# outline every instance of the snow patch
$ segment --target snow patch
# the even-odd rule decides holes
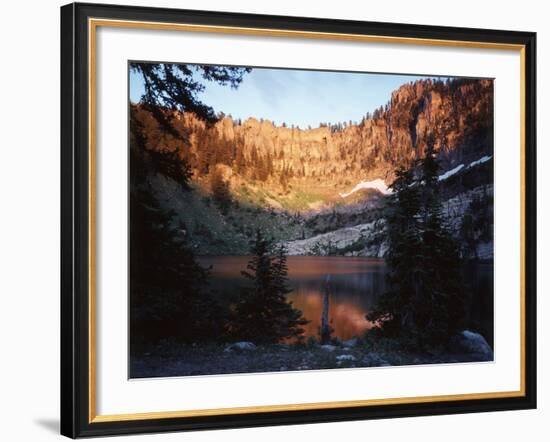
[[[390,190],[382,179],[379,178],[371,181],[362,181],[355,186],[350,192],[338,194],[343,198],[345,198],[360,190],[365,189],[373,189],[377,190],[383,194],[388,195],[392,193],[391,188]],[[450,170],[438,176],[438,181],[443,181],[456,174],[465,168],[468,169],[489,161],[493,156],[485,155],[479,159],[472,162],[467,166],[461,164]]]
[[[469,164],[468,168],[470,168],[480,164],[484,163],[488,161],[493,157],[491,156],[487,156],[487,155]]]
[[[385,184],[384,180],[380,179],[376,179],[371,181],[362,181],[355,186],[350,192],[344,193],[340,193],[341,198],[345,198],[354,193],[360,190],[365,189],[373,189],[377,190],[383,194],[388,195],[392,193],[390,189]]]
[[[445,180],[451,176],[456,174],[457,173],[461,170],[465,168],[464,164],[461,164],[446,172],[438,177],[438,180],[441,181]],[[488,161],[493,157],[491,156],[486,155],[481,158],[470,163],[466,168],[467,169],[471,168]]]
[[[440,181],[448,179],[451,176],[457,173],[464,168],[464,164],[461,164],[441,175],[439,175],[438,180]]]

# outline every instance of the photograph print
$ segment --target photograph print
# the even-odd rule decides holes
[[[493,282],[493,79],[437,76],[131,61],[128,65],[129,87],[129,378],[141,378],[464,363],[493,362],[494,323]]]

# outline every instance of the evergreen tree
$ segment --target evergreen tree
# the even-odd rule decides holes
[[[185,225],[174,226],[172,213],[161,208],[148,185],[142,185],[133,189],[130,194],[130,216],[132,221],[130,225],[130,298],[131,344],[135,351],[135,346],[144,343],[155,343],[164,338],[174,338],[184,341],[193,342],[217,338],[223,331],[223,324],[221,309],[214,301],[207,290],[208,271],[200,266],[187,242]]]
[[[184,190],[189,190],[189,181],[191,176],[188,132],[176,115],[182,112],[192,112],[201,120],[212,123],[218,118],[213,109],[200,101],[199,96],[205,88],[200,79],[236,88],[250,69],[229,67],[159,63],[130,63],[130,70],[140,76],[144,84],[144,93],[139,103],[130,107],[130,301],[131,343],[132,351],[142,342],[156,342],[164,338],[176,338],[186,341],[217,340],[224,335],[227,314],[207,287],[208,271],[199,265],[187,240],[186,226],[176,224],[174,214],[161,207],[150,185],[150,177],[157,173],[170,177],[180,184]],[[210,165],[215,165],[217,160],[228,163],[232,160],[227,140],[213,139],[212,131],[204,130],[198,136],[199,152],[195,161],[200,172],[208,172]],[[220,203],[227,188],[222,179],[221,191],[216,190]],[[220,159],[215,157],[216,142],[221,143]]]
[[[407,339],[413,346],[422,347],[444,344],[461,326],[464,315],[460,256],[457,242],[451,236],[442,219],[438,177],[439,166],[433,146],[430,142],[424,158],[418,161],[408,170],[403,168],[396,171],[396,178],[391,187],[394,193],[388,198],[385,213],[385,235],[389,247],[386,258],[389,271],[387,277],[388,290],[381,298],[376,308],[368,315],[368,319],[377,323],[385,333]]]
[[[389,247],[385,259],[389,270],[386,277],[388,289],[381,298],[375,308],[368,315],[369,320],[379,324],[388,335],[399,335],[402,331],[411,329],[415,325],[414,316],[413,299],[420,294],[419,275],[422,270],[418,256],[421,249],[422,237],[418,217],[420,206],[420,198],[419,189],[415,182],[413,169],[400,168],[395,172],[396,178],[390,186],[392,193],[387,200],[385,210],[385,238]]]
[[[283,165],[281,171],[279,175],[279,182],[282,187],[284,192],[287,192],[288,188],[289,180],[289,175],[287,166],[283,163]]]
[[[248,68],[232,67],[225,66],[161,63],[132,62],[129,69],[143,79],[144,92],[139,102],[153,113],[154,117],[166,131],[173,132],[172,115],[162,110],[185,112],[192,112],[202,119],[209,123],[214,123],[218,118],[214,110],[199,99],[199,95],[205,88],[200,79],[236,88],[240,85],[245,74],[252,70]]]
[[[193,174],[189,164],[180,155],[178,151],[165,151],[163,152],[154,150],[149,152],[152,167],[158,172],[166,176],[171,178],[179,184],[185,189],[189,189],[189,183]]]
[[[299,336],[305,331],[300,327],[310,322],[304,318],[301,310],[294,308],[291,301],[286,300],[286,296],[293,291],[289,286],[287,258],[287,251],[284,245],[281,244],[274,249],[274,259],[272,264],[273,280],[273,291],[279,295],[279,299],[273,303],[273,315],[277,317],[275,335],[286,338]]]
[[[156,133],[157,142],[142,144],[151,155],[151,161],[156,170],[174,179],[184,187],[188,187],[191,171],[186,152],[180,146],[167,148],[158,145],[160,141],[164,145],[173,141],[188,142],[188,134],[177,127],[176,112],[191,112],[208,124],[214,123],[219,118],[224,116],[220,112],[217,116],[214,110],[199,99],[199,95],[207,88],[199,79],[236,88],[240,85],[245,74],[252,70],[248,68],[166,63],[154,63],[132,62],[129,69],[143,80],[144,92],[140,99],[139,106],[150,113],[154,122],[154,130],[146,130],[150,137],[152,132]],[[202,173],[207,173],[209,166],[215,164],[211,147],[213,140],[204,139],[202,145],[207,151],[201,155],[199,168]],[[133,117],[134,105],[131,109],[131,132],[143,129],[136,124],[137,120]],[[222,147],[221,155],[223,164],[230,164],[226,145]]]
[[[478,259],[477,246],[477,241],[475,228],[474,215],[468,211],[464,215],[461,223],[460,230],[460,237],[462,241],[463,245],[463,255],[467,257],[472,257],[476,260]]]
[[[438,178],[439,166],[432,140],[430,140],[424,158],[420,161],[421,173],[420,179],[423,184],[421,188],[423,197],[422,214],[424,276],[423,286],[424,290],[424,298],[417,305],[418,316],[417,321],[422,329],[423,338],[432,343],[442,343],[462,325],[464,314],[462,271],[462,262],[458,243],[451,235],[442,218],[442,209]]]
[[[210,185],[212,193],[212,196],[214,200],[223,214],[226,214],[232,202],[229,184],[225,181],[221,172],[217,167],[211,172],[210,179]]]
[[[246,169],[246,159],[244,153],[244,142],[243,142],[236,145],[236,151],[234,163],[236,173],[242,176],[245,173]]]
[[[308,323],[300,310],[294,308],[285,296],[292,291],[288,286],[288,273],[285,248],[281,246],[275,250],[275,256],[271,255],[273,246],[272,241],[264,237],[258,228],[255,238],[251,243],[252,257],[247,266],[247,270],[242,272],[243,276],[250,284],[242,289],[235,311],[235,316],[232,329],[233,335],[239,339],[249,340],[258,343],[276,343],[284,339],[299,337],[305,331],[300,327]]]
[[[158,124],[149,114],[139,107],[133,106],[130,109],[130,147],[135,160],[131,165],[138,167],[138,159],[140,168],[148,168],[151,173],[160,173],[171,178],[179,184],[184,189],[188,189],[190,180],[192,176],[192,172],[187,158],[185,158],[181,140],[176,140],[174,137],[159,130]],[[137,173],[145,173],[144,170],[138,171],[131,169],[131,175],[133,176]]]

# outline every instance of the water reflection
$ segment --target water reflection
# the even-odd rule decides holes
[[[330,275],[329,289],[330,293],[330,320],[335,335],[343,339],[348,339],[354,336],[361,335],[372,325],[364,318],[366,314],[376,301],[377,296],[384,291],[384,279],[385,267],[383,261],[374,259],[362,258],[334,257],[289,257],[289,274],[291,285],[294,290],[289,296],[294,305],[303,311],[305,317],[311,321],[306,327],[305,336],[318,336],[326,275]]]
[[[345,339],[360,335],[366,331],[371,325],[364,317],[385,289],[385,277],[386,267],[382,259],[355,257],[335,257],[291,256],[288,260],[290,284],[293,290],[288,297],[310,322],[305,328],[305,336],[318,336],[322,310],[324,287],[326,275],[330,275],[330,317],[335,336]],[[492,346],[493,336],[493,264],[472,264],[466,270],[469,283],[467,294],[467,326],[482,332]],[[230,295],[236,293],[246,282],[241,275],[250,258],[246,256],[204,256],[199,258],[202,265],[212,266],[212,286],[222,294]]]

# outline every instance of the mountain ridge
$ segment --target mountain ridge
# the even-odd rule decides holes
[[[223,115],[211,126],[189,113],[173,113],[172,133],[161,127],[150,112],[143,105],[130,105],[131,123],[142,130],[131,132],[131,146],[136,145],[135,136],[142,136],[145,157],[154,152],[171,152],[172,162],[190,167],[192,196],[175,190],[168,181],[149,177],[159,199],[167,209],[175,210],[179,219],[186,225],[199,253],[241,253],[254,226],[264,229],[278,241],[284,242],[302,240],[339,229],[370,223],[381,217],[382,202],[398,166],[407,166],[423,156],[428,143],[434,144],[441,167],[440,178],[445,201],[464,194],[464,201],[453,216],[461,219],[469,205],[468,192],[475,188],[482,189],[492,184],[493,132],[493,84],[491,80],[458,79],[450,81],[421,80],[403,85],[393,92],[387,105],[366,114],[360,123],[323,124],[319,127],[307,129],[274,125],[271,121],[253,118],[242,121]],[[215,195],[214,181],[224,183],[223,196]],[[213,203],[226,198],[223,211]]]
[[[460,79],[448,82],[421,80],[403,85],[393,92],[387,105],[367,114],[360,123],[328,125],[307,129],[274,125],[271,121],[252,118],[241,121],[224,116],[210,128],[192,114],[175,114],[176,128],[189,140],[181,146],[171,146],[161,140],[151,145],[151,149],[178,149],[183,160],[189,161],[196,178],[200,179],[216,164],[225,164],[247,181],[260,181],[273,188],[277,183],[285,187],[283,180],[294,182],[303,187],[323,181],[324,185],[338,186],[343,194],[346,186],[365,180],[382,179],[388,184],[396,167],[423,156],[428,140],[433,139],[443,170],[448,170],[460,163],[474,161],[485,155],[492,155],[492,123],[493,81]],[[151,116],[141,115],[145,120]]]

